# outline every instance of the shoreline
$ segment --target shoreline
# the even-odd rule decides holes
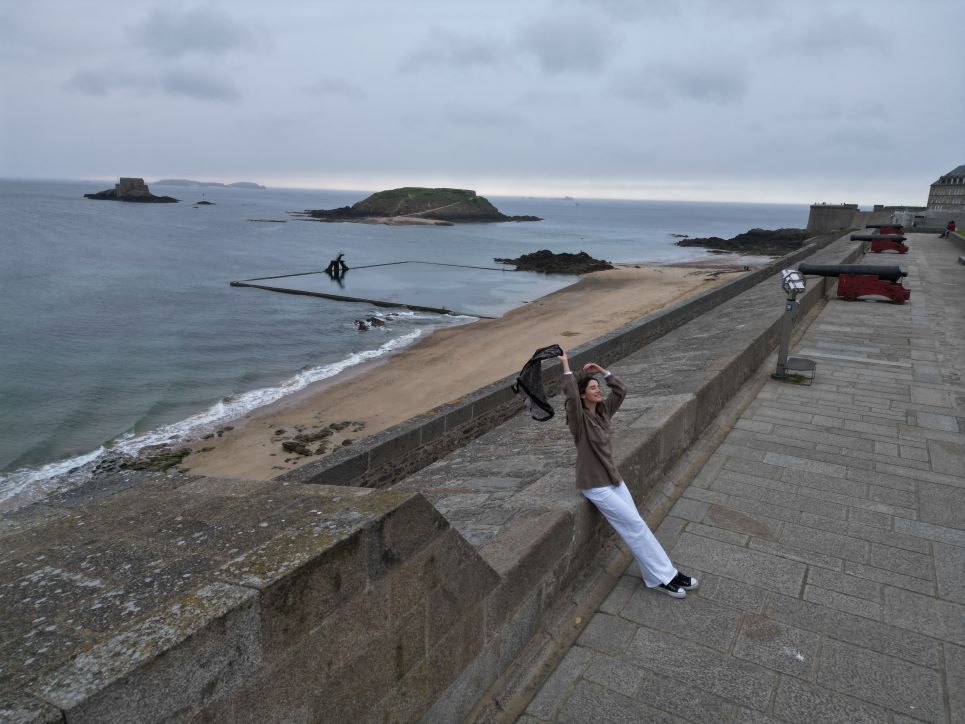
[[[26,475],[26,480],[0,499],[0,510],[11,511],[83,485],[92,479],[140,469],[159,470],[171,468],[205,475],[266,480],[325,456],[347,439],[352,443],[453,400],[517,371],[534,348],[556,342],[568,348],[585,343],[625,324],[767,262],[768,258],[717,254],[680,260],[617,264],[614,270],[583,275],[575,283],[525,303],[494,319],[479,319],[455,325],[428,326],[429,332],[411,343],[376,359],[365,360],[242,414],[225,418],[160,444],[148,442],[133,453],[124,451],[124,446],[106,445],[82,455],[15,471]],[[518,336],[519,324],[536,328],[554,321],[567,322],[567,315],[558,313],[572,302],[591,304],[586,313],[609,307],[605,300],[614,293],[621,319],[589,319],[595,326],[588,333],[580,323],[572,325],[583,333],[561,328],[561,335],[538,344],[528,335]],[[437,357],[447,348],[458,347],[462,330],[468,330],[477,349],[498,349],[491,364],[483,364],[479,376],[436,374]],[[423,385],[441,384],[426,397],[407,392],[399,399],[388,399],[381,391],[401,377]],[[312,440],[302,455],[282,450],[281,444],[297,435],[316,435],[322,428],[347,422],[344,428]],[[504,325],[516,330],[516,343],[502,344],[486,335],[499,336]],[[640,296],[640,290],[633,291],[633,276],[651,284],[638,304],[627,296]],[[316,455],[320,442],[329,444],[323,455]],[[404,361],[402,370],[386,363]],[[36,477],[45,468],[57,471]],[[165,427],[144,434],[157,436]],[[256,423],[263,423],[256,432],[249,428]]]
[[[148,444],[132,454],[108,445],[70,460],[60,460],[20,471],[29,475],[45,468],[61,469],[55,474],[32,479],[0,501],[0,510],[14,510],[81,485],[94,478],[132,471],[147,463],[146,469],[173,469],[206,475],[266,480],[323,457],[347,440],[354,442],[460,397],[519,370],[533,348],[556,342],[568,348],[585,343],[627,323],[767,262],[767,258],[717,254],[680,260],[617,264],[614,270],[583,275],[575,283],[525,303],[494,319],[479,319],[455,325],[429,326],[429,332],[410,344],[377,359],[365,360],[270,402],[159,445]],[[443,375],[440,386],[426,397],[408,393],[381,408],[386,396],[375,391],[402,377],[423,375],[422,384],[436,385],[439,376],[433,371],[441,348],[458,347],[461,332],[468,329],[477,347],[500,349],[492,365],[483,365],[480,377]],[[576,333],[569,329],[556,330],[562,335],[536,344],[526,334],[514,344],[500,344],[486,335],[499,335],[504,324],[511,329],[521,324],[536,327],[555,321],[567,322],[567,315],[558,313],[569,304],[589,302],[588,312],[597,310],[610,294],[616,294],[618,319],[590,319],[597,327]],[[297,435],[313,435],[329,425],[349,423],[322,439],[313,440],[305,452],[316,453],[319,441],[330,445],[323,455],[283,452],[281,444]],[[640,290],[633,291],[634,276],[642,284],[651,284],[638,305],[626,296],[640,296]],[[403,371],[386,363],[404,361]],[[284,437],[273,434],[284,429]],[[653,282],[659,287],[653,296]]]
[[[712,258],[662,263],[620,264],[613,270],[584,275],[576,283],[511,310],[498,319],[480,319],[466,324],[435,328],[429,335],[386,357],[362,363],[221,425],[222,435],[181,442],[193,452],[183,459],[179,469],[215,477],[266,480],[318,460],[332,451],[459,398],[519,370],[535,348],[557,342],[566,348],[578,346],[625,324],[723,282],[760,263],[716,255]],[[291,450],[297,442],[300,452]]]

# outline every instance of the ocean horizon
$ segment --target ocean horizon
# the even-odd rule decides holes
[[[675,235],[729,237],[752,228],[804,227],[807,205],[598,200],[487,196],[504,214],[535,214],[545,221],[435,227],[324,223],[293,219],[287,212],[351,205],[368,192],[301,189],[258,189],[164,185],[156,192],[182,199],[180,204],[136,204],[85,199],[82,194],[104,190],[104,182],[0,180],[0,212],[3,310],[0,319],[0,504],[25,490],[51,491],[76,483],[92,463],[112,450],[133,453],[146,446],[198,437],[246,413],[362,363],[391,355],[442,326],[467,323],[478,315],[495,316],[574,282],[572,277],[417,265],[406,268],[351,269],[405,260],[497,268],[493,257],[514,257],[544,248],[557,252],[581,252],[620,263],[667,262],[708,256],[703,249],[674,247]],[[383,309],[374,305],[229,287],[232,280],[320,270],[340,251],[351,268],[341,287],[322,275],[286,279],[284,285],[353,296],[441,306],[466,313],[461,316]],[[359,333],[354,320],[399,311],[386,326]],[[202,198],[213,205],[195,207]]]

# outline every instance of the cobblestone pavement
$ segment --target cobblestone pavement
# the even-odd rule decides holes
[[[528,706],[519,722],[845,722],[965,722],[965,267],[955,262],[961,251],[933,235],[912,235],[907,256],[866,255],[864,263],[899,264],[910,273],[911,302],[900,306],[882,302],[829,300],[793,353],[818,361],[817,377],[811,388],[768,380],[664,520],[657,532],[682,570],[700,578],[700,587],[680,602],[645,588],[632,564]]]

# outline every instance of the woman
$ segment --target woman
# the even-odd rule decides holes
[[[675,598],[684,598],[687,591],[698,587],[697,579],[680,573],[673,565],[663,548],[640,515],[629,491],[615,465],[611,449],[610,419],[617,411],[626,395],[626,386],[609,372],[595,363],[586,364],[582,369],[584,374],[578,382],[570,369],[566,353],[559,357],[563,366],[562,386],[564,391],[567,422],[577,448],[576,481],[583,495],[594,504],[613,526],[632,552],[640,568],[645,584]],[[596,374],[602,374],[611,393],[605,400]]]

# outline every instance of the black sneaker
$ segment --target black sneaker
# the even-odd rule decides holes
[[[698,587],[698,578],[688,576],[678,572],[670,583],[675,585],[685,591],[689,591]]]
[[[671,582],[659,585],[654,588],[672,597],[681,599],[686,597],[686,592],[672,580]]]

